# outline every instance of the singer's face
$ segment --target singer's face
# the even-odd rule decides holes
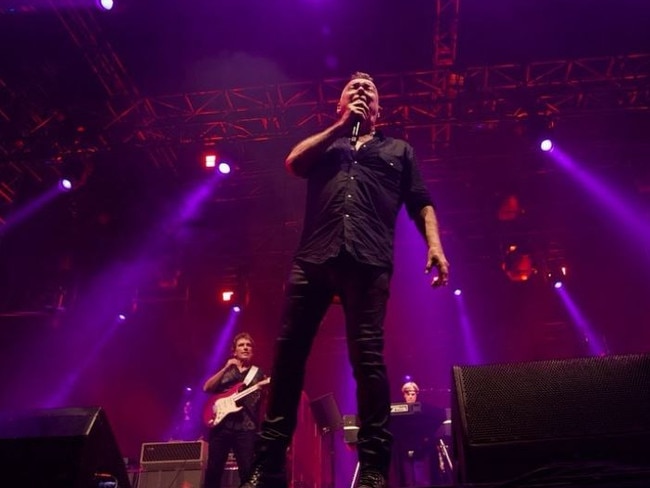
[[[361,99],[368,107],[368,120],[374,125],[379,112],[379,97],[376,85],[370,80],[363,78],[357,78],[350,81],[344,88],[341,95],[340,107],[345,107],[350,103]]]

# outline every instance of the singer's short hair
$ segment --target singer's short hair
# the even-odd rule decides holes
[[[232,347],[233,353],[236,349],[237,344],[241,339],[245,339],[250,342],[253,347],[254,345],[254,341],[249,333],[245,332],[243,332],[238,334],[233,338],[232,345]]]
[[[356,71],[351,75],[350,80],[359,79],[365,79],[374,83],[374,78],[373,80],[372,76],[367,73],[359,71]]]

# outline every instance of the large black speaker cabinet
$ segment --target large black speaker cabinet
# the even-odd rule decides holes
[[[125,465],[104,411],[98,407],[86,408],[75,408],[53,409],[0,414],[0,486],[39,488],[89,488],[108,487],[131,488]]]
[[[474,366],[453,366],[452,424],[457,482],[462,486],[486,485],[491,486],[518,479],[542,483],[563,478],[587,479],[594,476],[604,478],[623,473],[631,477],[646,477],[650,472],[650,355],[623,355],[617,356],[583,358]],[[525,484],[513,484],[507,486],[530,486]],[[645,483],[650,486],[650,476]]]

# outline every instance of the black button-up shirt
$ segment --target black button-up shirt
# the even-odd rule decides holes
[[[385,137],[379,133],[355,152],[348,138],[341,138],[332,143],[318,161],[314,162],[307,175],[308,184],[304,226],[300,245],[296,254],[296,259],[319,264],[330,258],[337,256],[344,247],[359,262],[392,269],[395,222],[401,205],[405,204],[409,215],[413,219],[423,207],[433,204],[416,162],[413,148],[403,140]]]

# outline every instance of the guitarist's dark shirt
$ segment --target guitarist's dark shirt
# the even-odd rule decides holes
[[[220,428],[237,431],[244,431],[257,430],[261,418],[262,392],[260,389],[241,398],[236,404],[243,407],[240,411],[229,413],[216,428]],[[248,373],[248,369],[242,372],[233,364],[226,371],[223,376],[221,382],[214,393],[220,393],[243,381]],[[260,368],[248,386],[242,386],[240,389],[249,387],[262,380],[265,376]]]

